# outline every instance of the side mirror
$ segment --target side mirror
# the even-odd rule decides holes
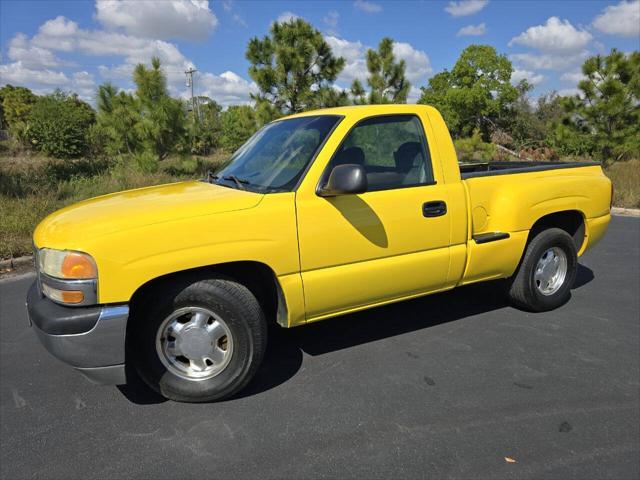
[[[327,183],[318,191],[318,195],[324,197],[352,194],[358,194],[366,192],[368,187],[366,172],[363,166],[355,164],[343,164],[334,167],[331,172]]]

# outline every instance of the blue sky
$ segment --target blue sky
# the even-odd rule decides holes
[[[515,67],[513,82],[525,77],[535,85],[534,96],[554,89],[566,94],[575,91],[582,61],[589,55],[608,52],[613,47],[626,51],[640,49],[640,2],[636,0],[606,1],[507,1],[503,0],[411,1],[348,0],[340,1],[168,1],[64,1],[0,0],[0,84],[26,85],[41,94],[57,88],[75,91],[91,102],[98,84],[109,81],[125,89],[131,88],[130,74],[134,65],[156,55],[163,60],[172,93],[177,96],[187,96],[184,71],[191,64],[198,69],[195,81],[196,93],[208,95],[224,105],[247,102],[255,86],[249,77],[244,53],[249,38],[265,35],[273,21],[301,16],[321,31],[336,53],[346,58],[347,66],[336,84],[347,88],[354,78],[365,78],[364,54],[367,48],[376,46],[383,36],[395,39],[394,52],[407,63],[407,74],[413,85],[410,101],[419,97],[419,87],[425,85],[433,74],[452,67],[463,48],[472,43],[489,44],[510,57]]]

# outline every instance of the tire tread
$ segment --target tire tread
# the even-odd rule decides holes
[[[160,310],[164,307],[185,303],[206,303],[206,299],[217,299],[217,306],[223,309],[227,309],[225,303],[231,305],[238,310],[239,315],[248,327],[252,340],[250,353],[251,357],[239,376],[239,380],[230,383],[220,390],[208,395],[185,395],[172,389],[166,388],[149,379],[153,376],[147,374],[145,360],[134,355],[134,359],[138,372],[148,385],[162,395],[175,401],[190,402],[207,402],[225,399],[237,393],[249,383],[259,368],[265,353],[267,341],[267,328],[265,316],[258,301],[248,288],[229,277],[218,275],[214,277],[204,278],[195,277],[185,278],[173,283],[168,283],[159,288],[145,304],[153,310]],[[140,325],[136,332],[140,335],[147,329]],[[139,318],[143,323],[145,318]]]
[[[568,249],[568,269],[565,283],[573,284],[577,262],[577,257],[574,243],[572,238],[566,231],[559,228],[549,228],[540,232],[527,244],[524,255],[514,275],[509,279],[507,292],[510,300],[516,306],[524,310],[536,312],[550,310],[566,302],[570,294],[570,288],[562,288],[555,294],[549,297],[553,302],[547,303],[541,302],[532,287],[529,279],[532,263],[537,261],[538,250],[545,245],[549,246],[559,243]]]

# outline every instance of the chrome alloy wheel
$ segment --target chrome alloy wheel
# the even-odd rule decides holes
[[[222,318],[208,309],[193,306],[181,308],[171,313],[162,323],[156,336],[156,351],[162,363],[168,370],[177,375],[188,380],[203,380],[214,377],[224,370],[231,358],[233,351],[233,338],[229,328]]]
[[[566,277],[568,269],[568,261],[565,252],[561,248],[553,247],[544,252],[537,262],[534,272],[534,280],[536,287],[541,294],[548,296],[557,292],[562,286]]]

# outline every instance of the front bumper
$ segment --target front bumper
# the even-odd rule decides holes
[[[35,282],[27,294],[27,309],[30,321],[40,341],[52,355],[75,368],[93,382],[103,384],[126,384],[125,365],[125,349],[126,327],[130,308],[125,304],[119,305],[84,307],[66,307],[55,303],[41,295]]]

